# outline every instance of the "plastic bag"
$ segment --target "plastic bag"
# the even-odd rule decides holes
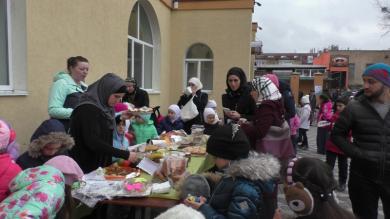
[[[196,117],[199,113],[199,112],[196,105],[194,104],[193,99],[195,97],[192,97],[183,107],[181,110],[181,119],[185,122],[190,120]]]

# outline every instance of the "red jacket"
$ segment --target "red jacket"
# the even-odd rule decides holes
[[[5,153],[4,154],[0,154],[0,202],[4,200],[9,194],[9,188],[8,186],[9,184],[20,171],[21,173],[21,168],[12,160],[9,154]]]
[[[329,138],[326,143],[325,146],[326,150],[335,153],[340,154],[344,154],[339,147],[332,142],[331,138]],[[339,117],[340,116],[340,112],[335,112],[331,118],[330,121],[331,122],[330,129],[333,129],[333,127],[335,123]],[[349,140],[351,143],[351,133],[349,133]]]

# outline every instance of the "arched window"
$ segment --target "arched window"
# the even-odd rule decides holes
[[[158,79],[156,76],[156,48],[159,41],[155,39],[159,37],[158,31],[157,22],[155,22],[155,15],[151,7],[147,1],[137,1],[131,12],[128,29],[128,76],[136,79],[139,86],[146,89],[150,89],[158,87]]]
[[[185,60],[185,64],[186,82],[192,77],[196,77],[200,79],[203,84],[203,90],[213,90],[213,54],[210,48],[204,44],[198,43],[191,46],[188,50]]]

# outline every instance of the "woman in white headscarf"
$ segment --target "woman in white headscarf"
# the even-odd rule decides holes
[[[201,91],[203,87],[202,83],[201,82],[198,78],[192,77],[188,82],[188,87],[187,87],[185,92],[184,93],[180,98],[177,105],[181,108],[193,97],[193,101],[196,106],[199,113],[196,117],[190,120],[184,122],[184,129],[187,133],[191,134],[191,126],[195,124],[203,125],[203,120],[202,116],[205,108],[208,102],[208,94]]]

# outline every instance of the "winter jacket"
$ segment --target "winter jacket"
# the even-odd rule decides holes
[[[55,218],[57,213],[61,208],[65,199],[64,186],[65,188],[64,178],[63,174],[57,169],[53,167],[46,165],[28,169],[21,172],[16,176],[9,186],[11,193],[12,194],[0,203],[0,218],[10,219],[17,218],[46,218],[50,219]]]
[[[331,101],[327,101],[329,102],[322,103],[319,110],[317,120],[318,122],[323,120],[330,121],[331,118],[333,113],[332,112],[332,108],[333,106]]]
[[[300,127],[298,128],[309,130],[310,128],[310,117],[311,109],[310,104],[305,104],[304,106],[300,108],[299,113],[298,112],[301,122]]]
[[[271,126],[281,126],[284,121],[284,109],[282,101],[280,99],[279,101],[265,100],[258,107],[255,112],[254,121],[253,119],[253,124],[247,124],[247,123],[240,125],[246,134],[250,142],[253,149],[257,148],[256,147],[256,141],[263,138],[268,132]]]
[[[264,211],[268,211],[271,209],[265,209],[265,194],[272,194],[276,188],[276,185],[273,179],[279,174],[280,165],[276,159],[270,155],[258,154],[255,152],[251,152],[248,158],[232,162],[230,166],[224,170],[224,175],[216,185],[213,190],[210,198],[198,210],[208,219],[239,218],[251,219],[262,218]]]
[[[113,147],[113,129],[109,128],[113,121],[109,121],[103,111],[94,105],[90,104],[82,104],[73,111],[71,118],[70,134],[75,139],[75,145],[70,152],[71,157],[79,164],[84,173],[88,173],[100,167],[105,167],[111,164],[113,156],[119,158],[128,159],[129,155],[128,151],[121,150]]]
[[[148,140],[150,139],[157,138],[158,136],[157,131],[154,125],[153,121],[149,120],[145,123],[139,124],[140,123],[133,122],[131,125],[131,127],[135,135],[136,140],[136,144],[144,143]]]
[[[390,114],[389,112],[383,120],[376,110],[370,105],[369,101],[363,94],[355,98],[357,99],[351,101],[341,113],[339,118],[336,122],[332,131],[331,138],[334,143],[348,156],[351,157],[351,162],[350,171],[363,177],[371,180],[377,183],[386,183],[390,182]],[[348,136],[351,130],[352,132],[353,142],[351,143]]]
[[[148,93],[144,90],[137,87],[136,87],[134,92],[132,94],[126,93],[122,99],[123,102],[127,102],[133,104],[136,108],[140,108],[144,106],[150,107],[149,106],[149,98]]]
[[[194,124],[203,124],[203,113],[206,106],[208,102],[208,94],[203,92],[199,89],[193,99],[193,102],[197,107],[199,113],[196,117],[191,120],[184,122],[185,130],[188,133],[192,132],[191,131],[191,126]],[[180,98],[177,104],[181,109],[182,109],[185,104],[192,98],[192,95],[189,95],[183,94]]]
[[[12,159],[9,154],[5,153],[4,154],[0,154],[0,202],[4,200],[9,194],[9,192],[8,185],[21,170],[21,169]]]
[[[285,111],[285,118],[288,122],[290,118],[294,117],[296,113],[295,106],[295,101],[291,91],[290,85],[283,81],[279,80],[279,90],[282,95],[283,104]]]
[[[50,119],[43,122],[36,130],[33,134],[31,138],[30,144],[28,146],[27,151],[17,158],[16,163],[23,169],[25,169],[42,165],[49,160],[55,156],[60,155],[68,155],[68,151],[73,147],[74,143],[73,138],[69,135],[65,133],[64,126],[58,120],[54,119]],[[42,150],[48,143],[58,142],[62,144],[59,150],[55,155],[51,156],[46,156],[42,154]]]
[[[332,139],[329,138],[326,143],[325,146],[326,150],[335,153],[340,154],[344,154],[338,146],[333,143]],[[330,121],[331,122],[330,129],[333,129],[335,123],[339,117],[340,113],[339,112],[335,112],[337,113],[334,113]]]
[[[248,87],[244,87],[239,89],[239,90],[235,92],[228,89],[226,90],[226,94],[222,94],[222,105],[224,108],[228,108],[231,110],[237,111],[241,116],[243,118],[247,119],[248,121],[252,121],[255,113],[256,105],[255,101],[254,101],[249,92],[249,88]],[[230,119],[226,116],[224,116],[224,120],[226,124],[227,123],[227,119]]]
[[[64,107],[65,102],[69,95],[76,93],[83,93],[87,89],[87,85],[82,82],[78,84],[74,81],[70,74],[66,72],[59,72],[54,76],[53,81],[54,82],[52,85],[49,93],[48,110],[50,117],[60,119],[69,119],[75,105],[72,107]]]
[[[180,118],[176,120],[172,123],[167,115],[162,121],[158,124],[157,129],[158,134],[160,134],[165,131],[168,132],[173,130],[177,130],[184,129],[184,124],[182,120]]]

